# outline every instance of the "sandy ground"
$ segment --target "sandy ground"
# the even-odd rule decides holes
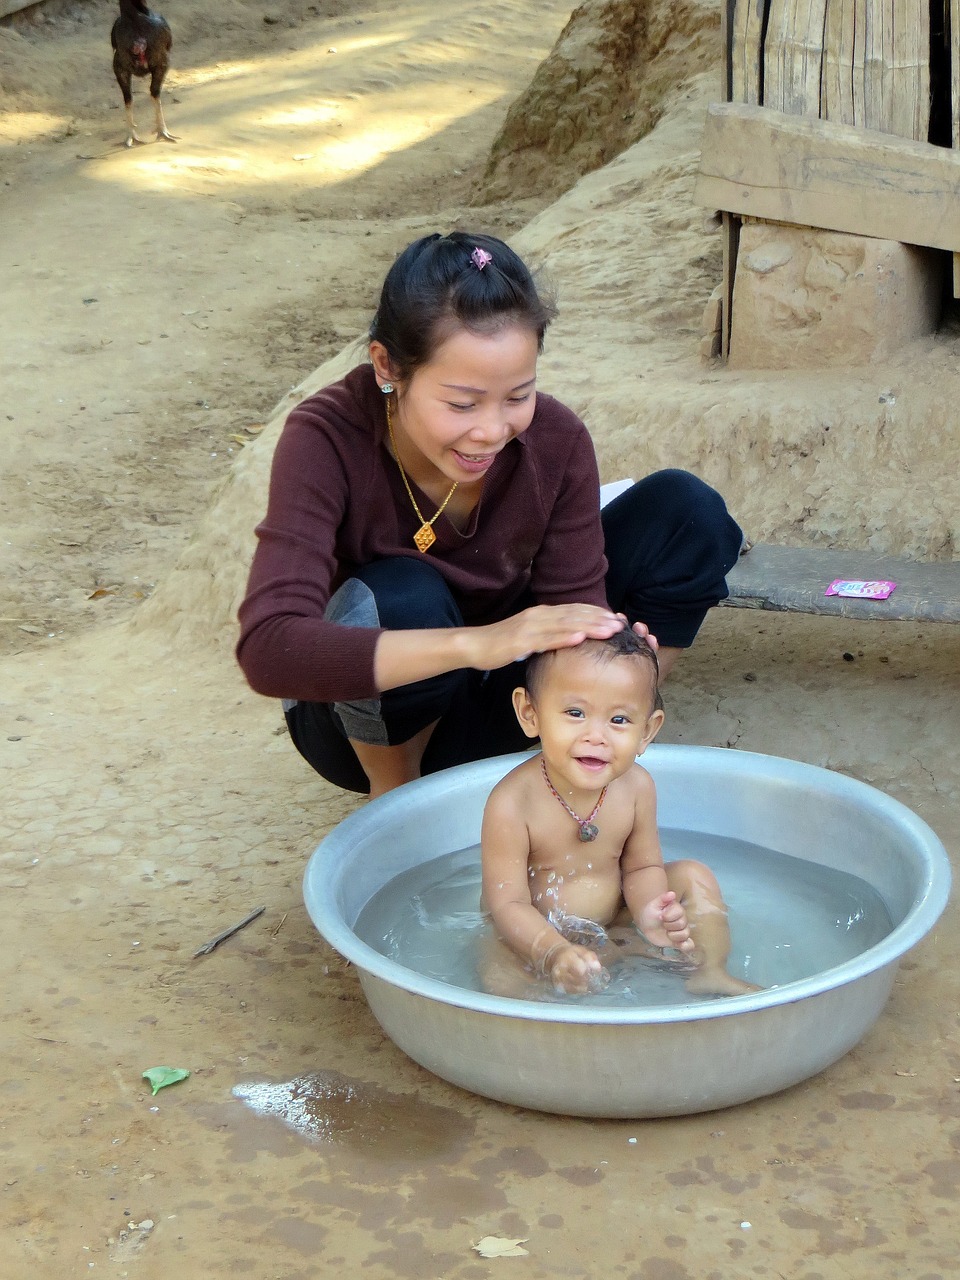
[[[234,619],[282,410],[350,362],[341,350],[363,331],[378,278],[395,250],[420,231],[460,223],[506,233],[557,282],[562,311],[543,363],[543,385],[574,403],[594,431],[605,480],[669,464],[691,466],[720,486],[751,533],[951,557],[959,507],[949,449],[958,341],[950,326],[887,366],[818,376],[734,375],[697,361],[698,315],[716,279],[720,252],[690,196],[708,75],[674,86],[655,131],[548,207],[534,197],[477,208],[479,182],[498,126],[566,21],[569,4],[218,5],[218,19],[169,0],[178,54],[166,96],[168,125],[182,140],[128,151],[107,49],[111,4],[52,4],[46,15],[0,26],[3,328],[0,733],[5,910],[0,1205],[5,1277],[307,1277],[354,1274],[479,1280],[507,1269],[531,1278],[623,1276],[625,1280],[892,1275],[929,1280],[955,1273],[954,1208],[960,1176],[960,1069],[954,912],[902,963],[891,1003],[862,1045],[814,1081],[732,1111],[658,1122],[593,1122],[527,1113],[472,1097],[426,1074],[382,1037],[351,971],[316,935],[301,904],[302,867],[317,841],[356,804],[311,776],[281,734],[277,708],[249,694],[231,660]],[[843,770],[907,802],[958,852],[960,637],[956,628],[847,623],[717,610],[669,686],[666,739],[782,754]],[[308,1077],[309,1135],[256,1115],[232,1094],[237,1086]],[[484,1234],[527,1238],[528,1257],[484,1262],[470,1248]],[[140,1072],[161,1062],[191,1069],[191,1079],[151,1098]],[[262,903],[265,914],[207,958],[191,958],[200,944]]]

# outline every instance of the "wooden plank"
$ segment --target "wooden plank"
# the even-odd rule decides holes
[[[741,220],[725,211],[722,216],[723,272],[721,302],[721,331],[720,352],[721,358],[725,363],[729,355],[734,289]]]
[[[951,115],[952,143],[955,149],[960,149],[960,0],[944,0],[950,63]],[[953,298],[960,298],[960,255],[954,253],[953,262]]]
[[[882,0],[882,5],[875,6],[883,18],[882,43],[881,96],[879,123],[872,125],[867,119],[865,127],[873,127],[905,137],[926,141],[929,133],[930,107],[930,62],[931,48],[929,0]]]
[[[768,0],[729,0],[732,6],[731,21],[731,75],[730,92],[726,99],[759,105],[761,101],[762,38],[766,17]]]
[[[960,151],[743,104],[712,104],[708,109],[694,199],[709,208],[781,222],[823,228],[960,252]]]
[[[733,23],[737,0],[722,0],[721,19],[721,45],[720,90],[719,97],[721,101],[731,101],[732,95]]]
[[[824,29],[824,57],[821,90],[821,118],[848,125],[855,125],[853,89],[854,47],[854,5],[851,0],[827,0]]]
[[[866,33],[867,25],[866,18],[867,8],[874,0],[851,0],[853,9],[852,56],[851,78],[852,78],[853,125],[863,128],[865,111],[865,75]]]
[[[769,13],[763,52],[763,105],[792,114],[819,116],[820,106],[826,0],[769,0]]]
[[[889,28],[891,16],[891,0],[871,0],[865,5],[863,43],[863,116],[855,121],[860,127],[885,132],[892,132],[884,108],[884,74],[886,62],[885,37],[890,41],[889,56],[893,56],[892,30],[885,31],[885,26]]]
[[[923,563],[864,552],[760,544],[753,545],[726,577],[731,597],[723,602],[727,606],[891,621],[960,622],[960,561]],[[834,580],[893,580],[898,587],[886,601],[873,601],[824,596],[825,588]]]

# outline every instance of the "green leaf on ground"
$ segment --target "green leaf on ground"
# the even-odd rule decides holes
[[[179,1082],[188,1078],[190,1074],[189,1070],[164,1066],[147,1068],[141,1075],[151,1084],[153,1097],[162,1088]]]

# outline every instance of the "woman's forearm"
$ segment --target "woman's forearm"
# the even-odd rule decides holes
[[[531,653],[578,644],[585,638],[607,638],[623,628],[623,619],[609,610],[583,604],[565,604],[549,606],[535,606],[495,623],[480,626],[443,629],[385,631],[380,635],[375,653],[374,670],[377,689],[383,691],[462,668],[497,669],[526,658]]]
[[[459,669],[474,666],[476,646],[468,628],[437,628],[418,630],[388,630],[380,635],[374,655],[374,676],[377,689],[382,692]]]

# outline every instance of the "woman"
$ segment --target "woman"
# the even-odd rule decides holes
[[[338,786],[375,796],[435,769],[526,747],[512,711],[511,690],[523,681],[517,665],[527,654],[610,636],[625,625],[657,636],[662,674],[693,640],[708,608],[726,596],[725,574],[737,557],[743,537],[718,494],[690,474],[667,470],[639,482],[599,514],[599,473],[587,428],[566,406],[536,390],[537,361],[552,312],[520,258],[498,238],[457,232],[418,240],[401,254],[386,277],[370,334],[370,360],[291,411],[276,448],[268,504],[240,617],[239,662],[255,691],[282,699],[293,743],[315,769]]]

